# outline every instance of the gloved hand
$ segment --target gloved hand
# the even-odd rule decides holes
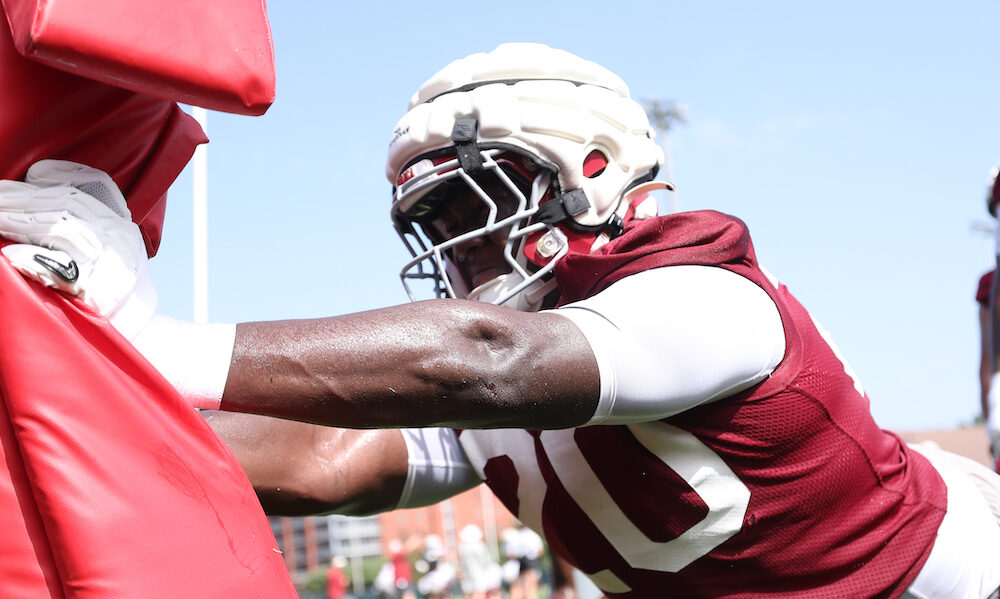
[[[109,320],[126,338],[131,339],[148,323],[155,313],[157,298],[149,272],[145,248],[139,229],[133,222],[123,196],[113,180],[104,172],[73,162],[58,160],[41,160],[30,167],[24,182],[0,180],[0,237],[19,243],[2,247],[2,252],[22,274],[42,284],[77,296]]]
[[[145,248],[139,229],[133,222],[123,196],[111,178],[99,170],[67,161],[43,160],[30,167],[24,182],[0,181],[0,237],[20,243],[3,247],[2,252],[22,274],[42,284],[77,296],[108,319],[194,407],[218,409],[228,374],[235,335],[235,325],[221,324],[195,325],[155,314],[157,298],[150,276]]]

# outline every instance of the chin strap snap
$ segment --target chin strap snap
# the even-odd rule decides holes
[[[617,214],[613,214],[609,222],[605,224],[602,232],[607,234],[610,239],[616,238],[622,234],[624,230],[624,220]]]

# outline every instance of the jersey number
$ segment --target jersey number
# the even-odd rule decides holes
[[[652,541],[624,514],[586,461],[574,439],[572,429],[543,431],[539,438],[553,467],[565,489],[622,557],[634,568],[668,572],[677,572],[730,538],[741,529],[751,493],[717,454],[690,433],[662,422],[651,422],[628,426],[636,439],[690,485],[709,508],[706,517],[676,538],[664,542]],[[520,503],[519,520],[541,531],[541,502],[543,494],[536,491],[546,487],[539,471],[533,468],[528,472],[518,471],[521,477],[518,492]],[[630,588],[609,570],[588,575],[603,591],[615,593],[629,592]],[[525,455],[511,456],[515,463],[532,463],[534,459],[532,443],[523,443],[521,447]]]

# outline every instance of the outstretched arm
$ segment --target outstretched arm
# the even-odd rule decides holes
[[[124,199],[105,173],[63,161],[44,161],[31,168],[73,175],[67,184],[47,188],[39,182],[2,182],[0,193],[0,235],[21,243],[4,249],[14,265],[32,279],[77,295],[104,315],[180,390],[195,389],[187,398],[200,407],[216,407],[225,381],[223,409],[264,414],[337,426],[365,428],[425,426],[566,428],[588,422],[597,407],[600,383],[596,360],[585,338],[572,322],[552,314],[531,314],[472,302],[439,300],[326,319],[245,324],[238,326],[232,364],[229,357],[234,327],[206,328],[152,316],[156,301],[138,301],[146,260],[139,230],[129,219]],[[103,182],[118,211],[84,192],[95,181]],[[50,251],[39,244],[58,250],[42,264],[36,257]],[[53,269],[49,264],[65,265],[66,271]],[[67,269],[79,266],[78,276]]]
[[[153,318],[129,327],[117,324],[139,350],[195,405],[351,428],[429,427],[555,429],[596,423],[617,424],[657,420],[747,389],[769,376],[784,355],[784,334],[778,309],[765,290],[735,273],[712,267],[679,266],[656,269],[626,277],[590,298],[555,311],[531,313],[466,300],[433,300],[324,319],[251,323],[213,327]],[[83,204],[98,201],[73,188],[58,197],[57,210],[34,201],[38,193],[51,194],[52,190],[23,183],[0,197],[0,233],[27,243],[15,264],[33,278],[88,299],[91,287],[107,292],[110,297],[131,300],[145,256],[117,247],[138,239],[138,230],[124,218],[96,218]],[[35,268],[35,244],[52,244],[77,238],[101,243],[60,243],[69,258],[94,261],[93,255],[127,267],[70,286],[47,268]],[[115,303],[108,315],[123,311]],[[125,310],[128,316],[149,311]]]
[[[210,411],[205,413],[205,418],[232,450],[248,475],[266,513],[273,515],[299,516],[334,512],[346,515],[359,516],[394,509],[400,498],[407,472],[407,452],[400,430],[383,429],[362,431],[334,428],[249,414],[236,414]]]
[[[596,360],[584,335],[571,321],[557,314],[519,312],[506,308],[463,300],[432,300],[325,319],[238,324],[232,365],[222,401],[224,410],[267,414],[323,424],[356,428],[446,426],[461,428],[523,427],[528,428],[564,428],[583,424],[595,413],[600,383]]]

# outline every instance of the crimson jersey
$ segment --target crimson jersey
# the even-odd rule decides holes
[[[993,282],[996,271],[992,269],[981,276],[978,283],[975,298],[978,303],[983,306],[987,306],[993,285]]]
[[[596,426],[556,431],[466,430],[459,436],[465,451],[493,491],[522,521],[544,534],[551,549],[585,573],[610,597],[887,597],[899,595],[913,581],[927,557],[946,508],[946,486],[929,462],[873,422],[863,389],[822,330],[784,286],[776,286],[758,266],[747,230],[741,220],[707,210],[639,221],[622,236],[591,255],[569,254],[555,268],[565,303],[586,298],[626,276],[652,268],[690,264],[722,267],[753,281],[769,294],[781,314],[786,340],[785,356],[770,378],[754,388],[659,421],[625,426]]]

